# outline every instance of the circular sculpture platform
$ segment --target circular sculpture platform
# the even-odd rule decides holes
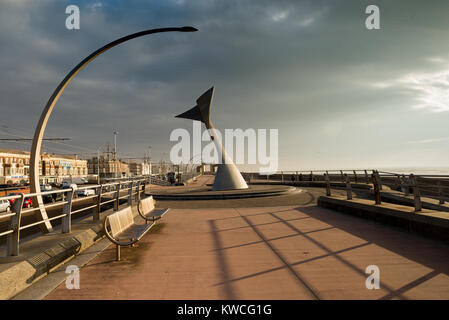
[[[150,191],[149,195],[152,195],[155,200],[212,200],[235,199],[262,197],[268,197],[292,194],[302,192],[302,190],[291,186],[277,185],[250,185],[248,189],[217,191],[212,191],[212,187],[208,186],[190,187],[186,186],[180,187],[170,187],[160,190]]]

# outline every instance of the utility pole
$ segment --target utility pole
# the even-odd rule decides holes
[[[114,129],[113,133],[114,135],[114,148],[113,152],[114,170],[114,177],[117,178],[117,142],[116,140],[118,132]]]
[[[149,173],[151,177],[152,172],[151,157],[151,153],[150,155],[151,149],[153,147],[149,146],[148,147],[149,151],[148,155],[149,169]]]
[[[100,148],[97,148],[97,184],[100,184]]]

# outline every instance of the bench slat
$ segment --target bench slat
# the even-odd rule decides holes
[[[135,225],[129,228],[120,234],[117,239],[119,241],[126,241],[134,239],[139,240],[147,233],[150,228],[154,226],[154,222],[150,224],[142,225]]]
[[[153,210],[154,210],[154,201],[152,196],[146,198],[142,200],[141,199],[142,209],[144,213],[145,214]]]
[[[120,233],[122,232],[119,220],[119,217],[116,215],[112,215],[108,217],[112,236],[114,237]]]
[[[109,216],[108,217],[110,225],[111,231],[112,236],[115,237],[122,233],[132,225],[134,224],[134,221],[131,208],[127,207]]]
[[[169,209],[163,209],[159,210],[155,210],[149,213],[151,214],[145,216],[148,218],[152,218],[157,219],[163,218],[162,217],[165,213],[169,211]]]

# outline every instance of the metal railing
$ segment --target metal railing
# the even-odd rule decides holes
[[[324,177],[328,176],[331,182],[337,182],[346,183],[345,173],[355,183],[371,183],[371,174],[368,172],[374,172],[377,170],[369,169],[346,169],[344,170],[312,170],[304,171],[306,170],[290,171],[279,171],[275,173],[263,175],[254,173],[242,173],[246,180],[250,182],[255,179],[260,179],[268,181],[272,180],[286,182],[309,181],[309,182],[318,181],[323,182],[326,178]]]
[[[113,203],[113,210],[118,211],[120,204],[120,200],[126,198],[129,206],[140,200],[142,192],[145,192],[146,185],[150,183],[150,178],[139,178],[129,179],[109,183],[73,188],[62,189],[35,193],[23,194],[25,193],[0,197],[0,200],[13,200],[12,210],[4,214],[0,214],[0,222],[9,219],[9,226],[8,230],[1,232],[0,237],[6,236],[7,256],[15,256],[19,255],[20,243],[20,233],[24,230],[44,223],[50,221],[61,219],[61,233],[71,233],[72,215],[94,208],[92,215],[94,221],[99,221],[100,217],[101,207],[109,203]],[[63,200],[41,205],[47,209],[63,205],[62,213],[47,219],[30,223],[25,225],[21,225],[24,216],[37,211],[40,207],[28,208],[23,208],[25,198],[41,195],[42,196],[58,194],[63,193]],[[78,193],[83,190],[94,190],[96,194],[83,197],[76,197],[74,192]],[[93,199],[91,203],[74,210],[72,208],[73,205],[80,202],[84,202],[89,199]]]
[[[352,199],[352,192],[353,184],[366,184],[372,186],[374,192],[375,204],[381,204],[381,193],[384,185],[390,187],[390,189],[401,192],[405,197],[413,196],[415,212],[422,211],[422,197],[426,197],[437,200],[440,205],[442,205],[449,201],[449,175],[419,175],[388,172],[371,169],[347,169],[344,170],[281,171],[267,175],[262,175],[254,173],[244,173],[245,179],[250,182],[256,179],[260,181],[266,180],[268,182],[274,181],[286,184],[300,182],[321,182],[325,183],[326,193],[329,197],[331,194],[331,182],[337,182],[342,187],[346,189],[347,195],[347,199]]]

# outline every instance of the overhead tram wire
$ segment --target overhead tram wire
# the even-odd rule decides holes
[[[43,141],[47,142],[60,145],[69,147],[71,149],[63,149],[52,146],[50,146],[46,143],[45,149],[49,150],[54,151],[62,155],[97,155],[97,150],[92,148],[79,146],[64,142],[59,139],[68,139],[70,138],[48,138]],[[1,125],[0,128],[0,133],[11,136],[17,137],[17,140],[23,139],[24,140],[32,140],[21,135],[15,134],[11,132],[3,130],[5,127],[9,129],[13,129],[12,127]],[[134,153],[125,152],[117,153],[117,157],[121,159],[144,159],[141,157],[129,157]],[[0,139],[0,144],[1,142],[12,143],[19,143],[29,145],[31,144],[31,142],[25,141],[6,141],[10,139]],[[73,151],[72,147],[86,151],[90,151],[92,153],[80,152],[67,152],[69,151]],[[118,155],[120,154],[128,156],[127,158],[121,157]],[[57,139],[59,140],[51,140],[53,139]]]
[[[97,150],[86,147],[77,146],[72,144],[60,142],[61,141],[54,141],[46,139],[44,139],[45,142],[49,142],[62,145],[65,145],[71,148],[75,148],[90,151],[96,153]],[[0,132],[7,135],[16,137],[22,139],[27,139],[29,138],[9,132],[4,130],[5,129],[0,129]],[[47,149],[58,150],[58,152],[61,152],[62,149],[57,148],[46,145],[46,147]],[[65,150],[62,152],[67,152],[67,150]],[[1,127],[5,127],[3,124]],[[4,142],[9,142],[7,141],[6,141]]]

